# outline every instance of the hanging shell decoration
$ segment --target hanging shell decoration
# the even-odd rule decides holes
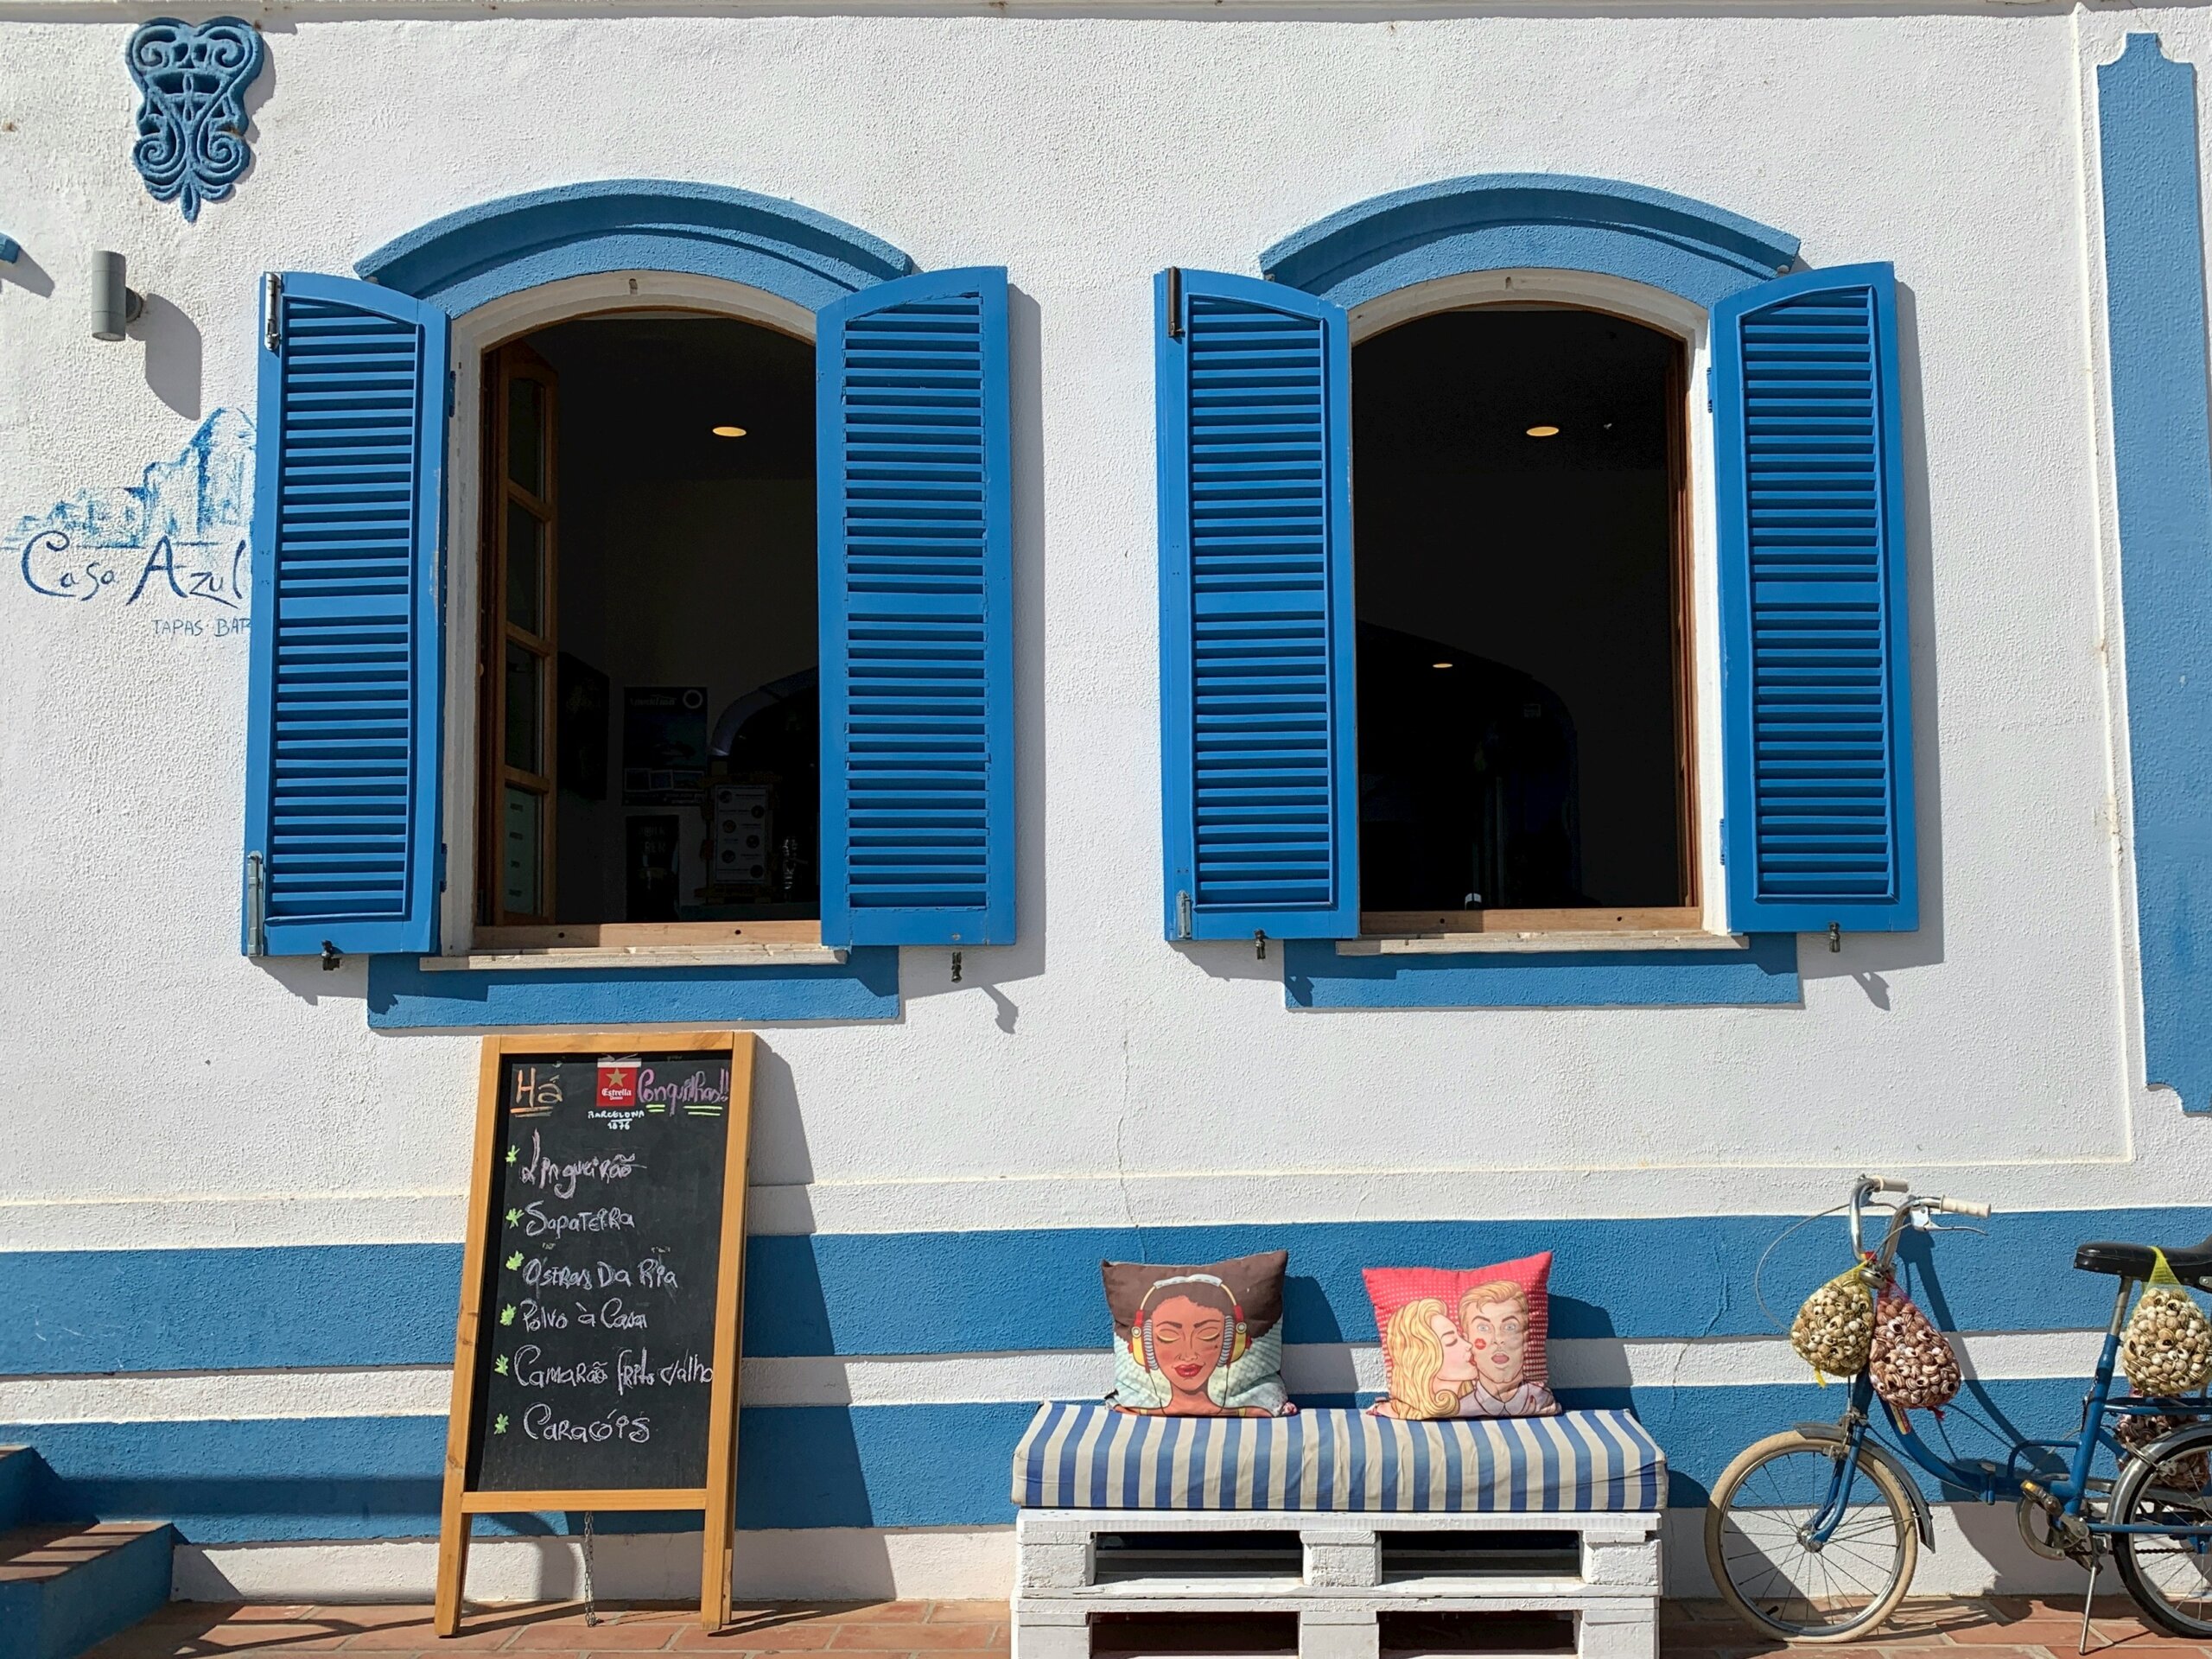
[[[2129,1319],[2121,1344],[2121,1364],[2138,1395],[2165,1396],[2193,1393],[2212,1380],[2212,1322],[2183,1289],[2153,1286],[2145,1288]]]
[[[1961,1374],[1957,1357],[1946,1337],[1910,1300],[1900,1294],[1885,1294],[1877,1305],[1868,1366],[1877,1395],[1898,1410],[1937,1409],[1952,1401],[1961,1388]]]
[[[1874,1299],[1860,1268],[1855,1266],[1820,1286],[1802,1305],[1789,1333],[1792,1348],[1821,1376],[1852,1376],[1867,1363],[1873,1328]]]
[[[2161,1438],[2203,1420],[2180,1414],[2130,1415],[2118,1419],[2117,1437],[2122,1445],[2134,1451],[2142,1451]],[[2201,1450],[2166,1460],[2161,1466],[2158,1484],[2185,1492],[2198,1492],[2212,1482],[2212,1457]]]

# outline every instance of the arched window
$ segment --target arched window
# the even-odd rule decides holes
[[[1744,952],[1745,933],[1916,927],[1894,276],[1882,264],[1789,274],[1794,239],[1681,197],[1597,181],[1514,175],[1448,181],[1359,205],[1280,244],[1262,258],[1271,281],[1176,270],[1159,278],[1166,921],[1170,937],[1335,940],[1337,951],[1614,949]],[[1718,704],[1715,751],[1699,740],[1702,700]]]
[[[897,250],[791,204],[709,186],[618,181],[518,197],[450,216],[366,257],[361,281],[304,273],[270,276],[264,301],[253,682],[249,735],[246,949],[256,954],[371,954],[376,965],[439,950],[454,1020],[486,1024],[616,1017],[621,995],[539,972],[497,973],[511,956],[567,948],[676,948],[725,968],[661,958],[660,1018],[836,1017],[856,1006],[840,993],[733,1000],[739,945],[787,953],[800,979],[883,945],[1004,944],[1014,937],[1010,493],[1005,271],[993,267],[919,275]]]

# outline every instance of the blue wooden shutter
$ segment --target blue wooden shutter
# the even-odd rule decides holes
[[[1008,340],[1006,271],[983,267],[920,275],[870,287],[829,306],[817,316],[823,942],[838,945],[1009,944],[1016,938]]]
[[[435,949],[439,870],[442,627],[438,559],[448,329],[443,314],[413,298],[355,280],[287,273],[265,295],[260,364],[245,829],[248,953],[423,952]]]
[[[1340,307],[1297,290],[1228,274],[1177,270],[1157,278],[1156,361],[1160,512],[1163,797],[1168,938],[1350,938],[1358,933],[1357,778],[1350,499],[1350,359],[1347,315]]]
[[[1713,329],[1722,605],[1728,925],[1736,931],[1912,931],[1917,925],[1904,515],[1894,270],[1885,264],[1802,273],[1747,289],[1714,307]]]

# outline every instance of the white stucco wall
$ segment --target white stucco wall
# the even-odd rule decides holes
[[[2163,31],[2170,55],[2212,62],[2212,17],[2188,11],[1650,10],[1421,16],[1416,6],[926,7],[817,15],[505,14],[430,3],[402,17],[311,5],[260,12],[271,63],[254,97],[254,170],[194,226],[149,198],[129,159],[135,98],[120,53],[143,11],[0,3],[0,226],[26,253],[0,273],[0,529],[76,493],[132,485],[217,408],[253,409],[259,272],[330,270],[442,213],[531,188],[598,177],[694,178],[791,198],[888,239],[926,267],[1004,263],[1014,286],[1021,944],[969,952],[957,987],[944,950],[906,950],[899,1022],[768,1029],[756,1109],[755,1230],[862,1231],[1102,1224],[1809,1212],[1875,1168],[2018,1210],[2201,1203],[2212,1186],[2212,1126],[2142,1085],[2094,179],[2093,73],[2130,29]],[[1161,941],[1151,273],[1169,264],[1250,273],[1268,243],[1358,199],[1452,175],[1514,170],[1594,175],[1675,190],[1799,234],[1810,265],[1891,259],[1907,294],[1903,330],[1923,930],[1802,943],[1802,1007],[1294,1014],[1251,947]],[[247,638],[158,594],[125,604],[137,569],[82,604],[32,592],[10,550],[0,575],[0,1049],[9,1055],[0,1250],[458,1239],[476,1072],[472,1035],[370,1033],[362,963],[247,962],[236,944]],[[84,267],[92,248],[122,248],[152,310],[126,344],[88,338]],[[996,1583],[975,1555],[906,1587]]]
[[[29,257],[0,278],[0,517],[134,479],[216,406],[252,408],[257,272],[331,270],[437,214],[518,190],[595,176],[697,177],[791,197],[887,237],[926,266],[1004,261],[1016,286],[1023,943],[969,955],[957,989],[942,952],[906,953],[906,1017],[893,1026],[774,1032],[756,1166],[766,1225],[830,1228],[1436,1213],[1680,1213],[1825,1202],[1845,1170],[1956,1166],[1999,1205],[2181,1202],[2203,1192],[2207,1142],[2141,1088],[2113,790],[2111,627],[2082,107],[2084,65],[2116,50],[2119,25],[2058,15],[1321,16],[1198,10],[1151,16],[346,16],[311,7],[271,12],[252,174],[194,226],[148,198],[127,157],[135,95],[119,60],[129,25],[14,6],[0,36],[3,227]],[[1148,274],[1166,263],[1249,271],[1268,242],[1353,200],[1442,175],[1507,168],[1586,173],[1673,188],[1800,233],[1810,264],[1892,258],[1910,294],[1905,338],[1924,928],[1804,950],[1802,1008],[1294,1014],[1247,947],[1171,947],[1159,938],[1154,522]],[[41,1245],[450,1235],[456,1226],[474,1046],[465,1035],[371,1036],[360,969],[245,962],[234,947],[245,639],[160,632],[158,602],[41,598],[9,574],[0,804],[16,1138],[0,1177],[0,1243]],[[126,344],[86,337],[83,265],[93,246],[124,249],[155,312]]]

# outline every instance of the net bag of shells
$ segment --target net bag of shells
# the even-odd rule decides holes
[[[2137,1395],[2166,1396],[2192,1393],[2212,1380],[2212,1323],[2178,1281],[2160,1251],[2152,1277],[2131,1315],[2122,1339],[2120,1363]]]
[[[2118,1419],[2117,1437],[2122,1445],[2132,1451],[2142,1451],[2165,1436],[2203,1420],[2186,1415],[2168,1414],[2129,1414]],[[2158,1484],[2186,1492],[2199,1492],[2212,1483],[2212,1458],[2202,1450],[2164,1461],[2158,1477]]]
[[[1790,1340],[1793,1350],[1814,1369],[1817,1379],[1824,1382],[1827,1376],[1847,1376],[1856,1373],[1867,1361],[1873,1325],[1874,1299],[1860,1267],[1855,1265],[1818,1287],[1802,1304],[1791,1326]]]
[[[1881,1297],[1875,1310],[1868,1367],[1876,1395],[1897,1410],[1939,1410],[1957,1395],[1962,1378],[1956,1355],[1946,1337],[1912,1301],[1900,1293],[1890,1292]]]

